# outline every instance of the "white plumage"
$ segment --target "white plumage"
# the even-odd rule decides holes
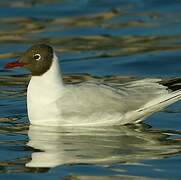
[[[27,103],[29,120],[32,124],[50,126],[78,126],[83,125],[87,126],[94,125],[104,125],[136,123],[141,121],[154,112],[159,110],[180,99],[181,97],[181,90],[174,91],[170,91],[164,86],[158,83],[162,80],[160,79],[146,79],[134,81],[122,84],[101,84],[93,81],[81,83],[76,85],[64,85],[62,81],[61,73],[59,68],[58,59],[54,53],[52,65],[49,70],[40,76],[32,76],[32,77],[28,86],[27,95]]]

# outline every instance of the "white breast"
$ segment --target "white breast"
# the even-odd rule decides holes
[[[54,57],[53,62],[50,69],[45,73],[41,76],[32,76],[32,77],[28,86],[27,93],[27,103],[28,113],[29,119],[32,124],[41,124],[45,123],[51,119],[54,121],[58,121],[58,117],[61,112],[56,103],[56,99],[60,98],[63,92],[64,87],[63,84],[59,67],[58,60],[55,54],[54,53]]]

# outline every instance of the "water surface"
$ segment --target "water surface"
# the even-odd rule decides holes
[[[181,77],[181,52],[181,0],[149,0],[145,1],[141,0],[80,0],[42,1],[8,0],[0,2],[0,145],[0,179],[7,179],[81,179],[157,179],[181,179],[181,141],[181,103],[178,102],[166,109],[151,116],[142,125],[89,128],[50,128],[46,129],[42,127],[30,126],[27,115],[26,104],[26,89],[29,78],[28,72],[23,69],[3,70],[4,64],[13,60],[20,56],[26,48],[37,42],[47,43],[53,45],[60,60],[62,72],[66,83],[74,83],[89,80],[95,78],[100,81],[119,82],[128,81],[135,78],[150,77]]]

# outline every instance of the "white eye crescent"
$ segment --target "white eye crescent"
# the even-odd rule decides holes
[[[41,55],[39,54],[34,54],[33,57],[36,61],[39,61],[41,59]]]

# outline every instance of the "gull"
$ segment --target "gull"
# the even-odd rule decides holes
[[[179,87],[180,78],[178,78],[167,80],[163,80],[159,78],[147,78],[139,80],[133,80],[129,82],[117,84],[113,83],[102,83],[95,81],[88,81],[76,84],[70,84],[68,85],[63,82],[58,58],[55,53],[55,52],[51,46],[44,44],[35,44],[26,51],[19,60],[6,64],[4,68],[9,69],[16,67],[26,68],[30,71],[32,76],[27,89],[27,103],[28,117],[31,124],[45,126],[98,126],[121,125],[136,123],[143,121],[147,117],[156,112],[181,99],[181,91]]]

